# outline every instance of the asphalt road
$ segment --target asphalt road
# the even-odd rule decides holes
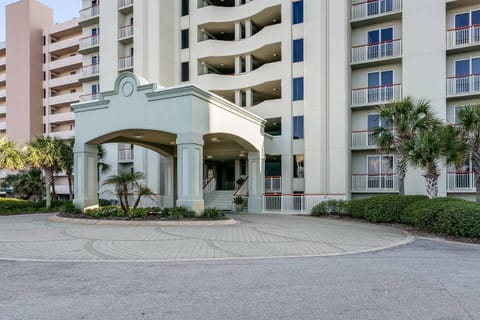
[[[413,243],[387,250],[369,253],[328,257],[255,259],[175,262],[147,262],[143,263],[109,262],[75,263],[61,262],[22,262],[0,261],[0,319],[62,319],[285,319],[480,319],[480,247],[418,239]]]

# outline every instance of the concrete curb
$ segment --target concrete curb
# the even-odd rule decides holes
[[[214,226],[229,225],[233,225],[239,222],[231,218],[223,220],[190,221],[134,221],[126,220],[122,221],[116,220],[106,220],[86,219],[82,219],[61,217],[56,215],[48,216],[48,220],[52,222],[69,223],[89,225],[96,225],[137,226]]]

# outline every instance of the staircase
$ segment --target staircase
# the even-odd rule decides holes
[[[226,210],[230,211],[232,210],[233,202],[233,194],[236,190],[214,190],[205,200],[205,208],[216,208],[220,210]]]

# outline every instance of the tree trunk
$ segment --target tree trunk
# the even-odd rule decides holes
[[[143,195],[139,192],[138,196],[134,204],[133,209],[137,208],[137,207],[139,204],[140,200],[142,196]]]
[[[129,186],[125,185],[124,189],[123,193],[124,192],[123,196],[124,196],[125,213],[127,213],[129,211],[128,194],[128,187]]]
[[[55,177],[53,172],[52,170],[51,183],[52,195],[52,199],[55,200],[57,199],[55,184]]]
[[[431,165],[427,170],[423,176],[424,176],[426,185],[425,185],[427,196],[428,194],[429,199],[432,199],[437,197],[438,193],[438,180],[439,174],[437,169],[435,165]]]
[[[53,174],[51,170],[50,169],[46,169],[44,170],[45,174],[45,180],[46,198],[46,209],[50,209],[51,205],[51,193],[50,188],[52,181]]]
[[[406,159],[403,156],[399,155],[397,157],[397,165],[398,185],[399,195],[405,195],[405,191],[404,182],[408,166]]]
[[[479,203],[480,203],[480,175],[476,174],[475,177],[476,193],[476,202]]]
[[[67,177],[68,181],[69,193],[69,199],[70,201],[73,200],[73,196],[72,179],[72,174],[68,174]]]

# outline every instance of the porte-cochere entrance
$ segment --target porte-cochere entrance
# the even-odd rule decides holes
[[[193,85],[186,85],[160,89],[131,73],[122,73],[116,80],[113,91],[101,93],[98,100],[73,105],[76,121],[75,150],[75,206],[81,209],[98,204],[97,165],[97,145],[107,143],[130,143],[150,149],[162,155],[167,161],[160,175],[168,185],[166,189],[174,191],[169,195],[177,206],[184,205],[200,213],[204,207],[204,187],[209,175],[214,169],[221,173],[221,188],[227,188],[243,173],[247,176],[248,198],[248,211],[253,212],[261,212],[264,186],[264,138],[263,129],[265,120],[231,103]]]

